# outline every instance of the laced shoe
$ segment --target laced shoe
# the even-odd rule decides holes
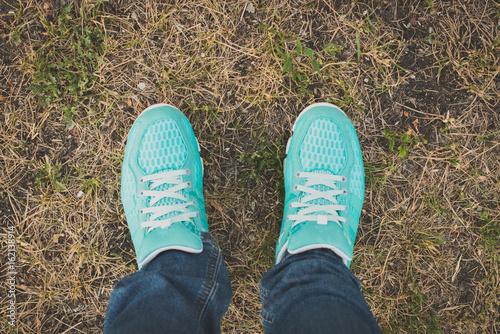
[[[336,253],[349,268],[353,253],[353,248],[364,197],[364,173],[361,150],[355,129],[348,117],[336,106],[326,103],[317,103],[306,108],[298,117],[293,128],[293,136],[289,139],[286,150],[287,156],[284,163],[285,185],[286,194],[284,216],[276,251],[276,263],[280,262],[286,253],[295,254],[314,249],[329,249]]]
[[[200,253],[203,249],[200,231],[209,231],[205,212],[202,186],[203,166],[199,151],[199,146],[189,121],[178,108],[165,104],[156,104],[144,110],[134,123],[128,135],[121,175],[121,197],[140,269],[160,253],[167,250],[177,250],[193,253]]]

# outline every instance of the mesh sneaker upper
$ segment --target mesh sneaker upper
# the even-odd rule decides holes
[[[187,158],[188,153],[179,129],[174,121],[170,119],[163,119],[154,123],[148,128],[143,137],[139,151],[138,162],[139,166],[143,169],[146,174],[152,174],[163,170],[180,169],[184,164]]]
[[[351,192],[359,199],[362,199],[364,195],[364,173],[363,166],[358,163],[355,163],[351,172],[350,178],[351,182],[350,187]]]
[[[150,125],[144,134],[139,151],[138,160],[138,164],[144,171],[148,175],[164,171],[179,169],[183,167],[187,159],[188,153],[180,131],[175,122],[170,119],[163,119]],[[183,202],[173,198],[163,198],[153,205],[153,207],[178,204]],[[164,184],[154,190],[162,191],[166,190],[174,185],[169,184]],[[175,216],[177,212],[174,212],[158,217],[158,220],[165,219]],[[193,229],[192,224],[185,224],[189,229]],[[186,195],[186,191],[181,191],[182,195]]]
[[[345,146],[340,137],[340,130],[336,124],[331,120],[327,119],[318,119],[312,123],[299,150],[299,156],[303,167],[305,171],[322,170],[329,170],[337,175],[344,165],[346,157]]]
[[[315,172],[323,174],[333,174],[337,175],[344,166],[346,161],[346,156],[345,145],[340,136],[340,130],[336,124],[330,119],[321,118],[314,121],[309,128],[302,144],[299,150],[299,157],[304,171],[311,172]],[[321,198],[310,202],[316,204],[333,204]],[[327,186],[317,185],[312,188],[321,191],[329,190]]]

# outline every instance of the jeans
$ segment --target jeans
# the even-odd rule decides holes
[[[199,254],[192,254],[175,250],[163,252],[139,271],[125,277],[117,284],[110,297],[104,327],[104,333],[149,333],[219,333],[221,319],[228,307],[231,299],[231,289],[229,277],[220,250],[212,236],[203,232],[203,252]],[[260,294],[263,306],[261,318],[265,333],[380,333],[380,330],[362,295],[360,283],[350,271],[334,253],[327,250],[313,250],[294,255],[288,254],[280,263],[269,270],[262,278],[260,285]]]

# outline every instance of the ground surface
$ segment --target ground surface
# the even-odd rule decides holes
[[[16,327],[7,326],[7,293],[0,294],[2,327],[18,333],[101,333],[107,302],[113,287],[121,278],[137,269],[119,195],[120,167],[129,128],[141,111],[152,103],[164,102],[178,106],[190,118],[201,145],[205,166],[205,193],[210,229],[221,245],[233,284],[234,299],[222,323],[224,333],[261,333],[258,281],[272,264],[282,213],[282,158],[293,120],[309,103],[325,101],[337,104],[351,117],[358,131],[365,163],[366,197],[351,268],[363,284],[364,294],[381,327],[388,333],[498,333],[500,329],[500,172],[499,57],[500,4],[495,0],[265,1],[186,1],[128,0],[86,1],[0,0],[0,205],[2,248],[2,287],[7,287],[7,225],[16,226]]]

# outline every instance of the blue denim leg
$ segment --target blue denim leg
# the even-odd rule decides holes
[[[104,333],[136,334],[145,333],[151,334],[156,333],[220,333],[220,321],[227,309],[231,299],[231,290],[229,277],[219,248],[213,238],[207,233],[202,233],[203,239],[203,252],[199,254],[192,254],[175,250],[163,252],[139,271],[125,277],[117,284],[110,297],[104,327]]]
[[[260,285],[260,294],[263,305],[262,318],[264,329],[267,334],[282,333],[312,333],[317,334],[330,333],[380,333],[380,329],[367,305],[361,290],[361,286],[359,282],[336,254],[326,250],[313,250],[302,253],[285,257],[280,263],[269,270],[262,278]]]

